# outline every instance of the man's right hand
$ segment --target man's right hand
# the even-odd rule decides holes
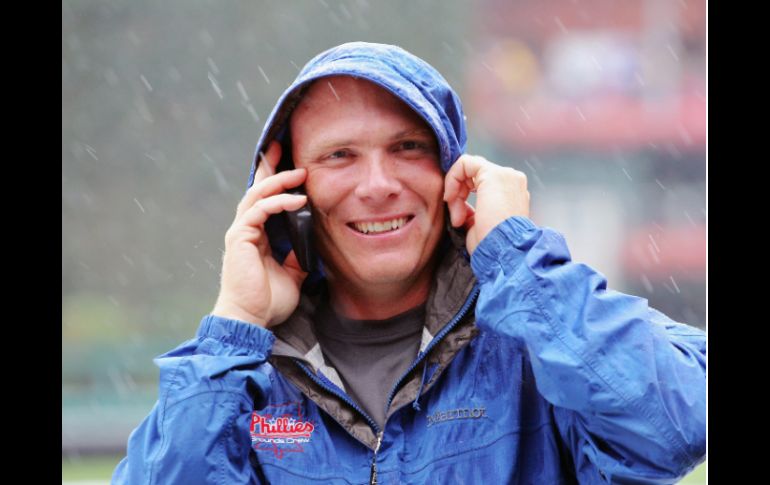
[[[220,292],[212,314],[222,317],[236,319],[260,325],[267,328],[280,324],[288,318],[298,305],[301,285],[308,274],[301,269],[293,250],[289,253],[282,266],[273,257],[264,225],[269,216],[287,210],[297,210],[307,202],[307,196],[282,193],[287,189],[299,186],[304,182],[307,175],[306,169],[296,169],[274,173],[281,157],[281,145],[273,140],[261,160],[252,185],[239,203],[234,221],[226,233],[221,279]]]

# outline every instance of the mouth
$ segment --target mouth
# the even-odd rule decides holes
[[[395,217],[373,221],[359,221],[346,223],[348,227],[360,234],[371,236],[392,233],[400,230],[410,223],[414,216],[412,213]]]

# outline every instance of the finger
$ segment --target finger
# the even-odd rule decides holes
[[[258,168],[255,176],[254,183],[276,173],[276,168],[281,158],[282,148],[280,144],[277,140],[272,140],[267,147],[267,151],[263,153],[261,150],[258,154]]]
[[[290,211],[297,210],[307,203],[307,196],[292,194],[283,193],[264,198],[259,200],[241,216],[238,223],[245,226],[256,227],[262,226],[266,222],[270,215],[277,214],[284,211]]]
[[[238,205],[236,213],[236,219],[238,217],[260,199],[286,191],[288,189],[299,186],[304,182],[307,174],[307,170],[303,168],[283,171],[268,177],[254,184],[247,192]]]
[[[466,212],[465,201],[460,198],[456,198],[448,202],[448,207],[450,215],[450,220],[453,227],[458,227],[464,223],[466,216]]]
[[[463,224],[463,228],[466,232],[472,228],[475,223],[475,208],[469,203],[466,201],[463,203],[465,204],[466,216],[465,220]]]
[[[477,173],[481,170],[482,164],[478,157],[465,154],[458,158],[458,159],[452,166],[445,177],[444,201],[448,201],[461,196],[461,191],[465,190],[472,191],[476,190],[475,177]]]

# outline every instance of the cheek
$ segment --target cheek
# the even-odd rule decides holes
[[[440,205],[443,201],[444,183],[444,174],[435,170],[419,170],[412,174],[409,178],[413,190],[417,193],[430,204],[436,204]]]
[[[346,187],[346,178],[338,174],[334,174],[321,170],[309,173],[305,185],[306,190],[313,206],[327,213],[343,199],[345,195],[350,189]]]

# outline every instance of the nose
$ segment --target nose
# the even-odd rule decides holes
[[[403,188],[398,176],[395,164],[386,154],[372,154],[365,159],[361,166],[360,179],[356,187],[355,192],[356,196],[363,200],[367,200],[376,203],[381,203],[397,197],[401,192]]]

